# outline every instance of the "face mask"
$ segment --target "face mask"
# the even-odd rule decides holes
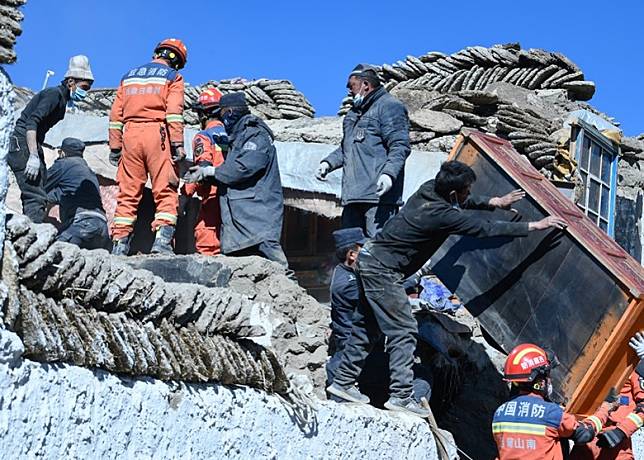
[[[225,128],[228,129],[235,123],[237,117],[233,111],[227,111],[222,113],[221,113],[219,118],[224,125]]]
[[[74,101],[82,101],[87,95],[87,91],[77,86],[70,94],[71,99]]]
[[[353,103],[354,107],[359,107],[362,103],[364,100],[364,96],[361,94],[357,94],[353,96]]]

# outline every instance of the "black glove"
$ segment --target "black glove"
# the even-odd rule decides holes
[[[172,145],[171,148],[171,156],[173,163],[177,163],[185,159],[186,157],[186,153],[184,148],[183,145]]]
[[[615,429],[604,431],[597,435],[598,440],[596,445],[601,448],[613,448],[622,442],[626,438],[626,434],[621,430],[615,427]]]
[[[112,165],[116,167],[118,166],[118,163],[121,157],[121,149],[111,149],[109,156],[109,160]]]

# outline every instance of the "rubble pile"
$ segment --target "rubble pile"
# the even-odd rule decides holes
[[[322,306],[301,287],[288,278],[287,270],[283,266],[259,257],[210,257],[198,255],[174,256],[157,255],[153,256],[130,256],[123,261],[131,267],[151,272],[173,286],[181,286],[189,282],[195,288],[218,286],[243,297],[246,303],[251,303],[253,308],[250,314],[253,327],[259,326],[266,331],[265,335],[252,339],[276,352],[287,375],[303,375],[310,379],[319,396],[323,396],[326,376],[324,368],[327,356],[326,332],[330,321],[328,309]]]
[[[425,95],[426,102],[414,109],[412,99],[418,100],[416,91],[412,90],[395,89],[392,93],[412,107],[410,111],[410,123],[411,127],[410,140],[413,147],[421,150],[434,147],[437,143],[437,138],[456,135],[464,126],[496,134],[509,139],[518,151],[528,157],[537,168],[552,171],[556,166],[555,158],[557,154],[557,139],[553,134],[560,128],[567,113],[557,113],[541,104],[537,96],[530,98],[529,92],[503,83],[492,85],[486,90],[467,90],[446,94],[433,92]],[[450,142],[446,142],[444,147],[451,147]],[[526,103],[520,103],[522,98]],[[440,143],[438,147],[442,150]]]
[[[8,250],[4,256],[3,279],[7,282],[13,278],[13,292],[7,297],[4,314],[4,323],[20,335],[25,345],[26,356],[36,360],[69,362],[80,366],[97,367],[122,374],[151,376],[164,380],[244,384],[272,392],[284,392],[288,386],[285,374],[273,353],[245,338],[260,335],[265,331],[249,323],[251,302],[233,291],[223,288],[206,288],[189,284],[170,284],[143,270],[134,270],[102,251],[85,251],[67,243],[54,242],[56,231],[51,225],[33,225],[23,216],[12,216],[7,223]],[[13,274],[8,266],[14,262]]]
[[[326,379],[325,365],[327,360],[327,334],[330,317],[329,310],[321,305],[301,287],[287,278],[285,268],[266,259],[243,257],[237,258],[224,258],[226,264],[232,271],[228,286],[237,292],[242,293],[254,302],[259,302],[271,306],[271,313],[273,327],[271,340],[272,346],[288,374],[292,373],[309,376],[319,396],[323,396]]]
[[[17,57],[13,48],[16,41],[16,37],[22,34],[21,23],[24,17],[18,8],[25,4],[27,0],[0,0],[0,63],[9,64],[15,62]]]
[[[190,109],[197,101],[198,96],[204,89],[216,87],[224,94],[232,92],[244,91],[250,108],[253,113],[265,119],[288,119],[313,118],[315,111],[311,104],[301,92],[297,91],[293,83],[287,80],[276,80],[262,79],[256,80],[232,79],[233,80],[210,81],[202,85],[185,87],[185,108]],[[76,105],[79,111],[99,116],[108,116],[117,91],[112,88],[90,90],[87,97]],[[188,125],[198,125],[199,122],[195,112],[191,110],[185,110],[184,115],[185,120]]]

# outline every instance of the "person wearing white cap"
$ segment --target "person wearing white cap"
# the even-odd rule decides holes
[[[83,99],[86,95],[94,80],[88,58],[82,54],[70,58],[68,69],[60,86],[43,89],[33,97],[23,110],[16,124],[10,140],[8,163],[15,176],[21,192],[21,198],[24,214],[36,223],[41,223],[46,216],[47,196],[44,187],[46,180],[46,167],[42,147],[47,132],[57,123],[64,118],[67,106]]]

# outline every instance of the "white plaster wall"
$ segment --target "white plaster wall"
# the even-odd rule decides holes
[[[640,429],[633,437],[632,439],[634,455],[635,459],[640,460],[644,460],[644,429]]]
[[[437,459],[434,440],[426,423],[419,419],[378,410],[368,406],[348,405],[326,402],[319,404],[316,431],[304,431],[299,428],[280,399],[251,389],[206,385],[171,385],[152,379],[129,380],[106,373],[73,366],[36,363],[22,358],[23,345],[16,335],[0,329],[0,449],[3,458],[100,458],[263,459]]]

